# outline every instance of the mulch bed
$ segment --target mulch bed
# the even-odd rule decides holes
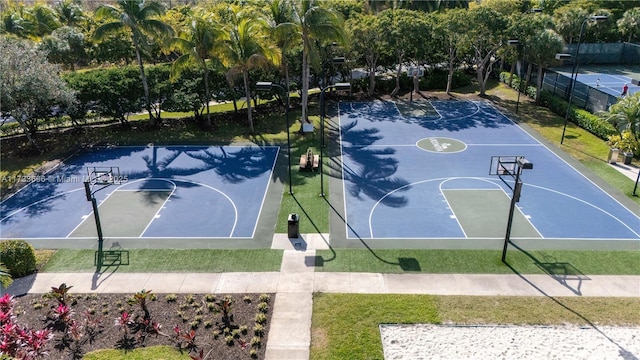
[[[130,349],[160,345],[170,345],[198,359],[201,349],[206,358],[225,359],[264,359],[265,351],[275,294],[149,294],[140,296],[145,298],[148,311],[148,327],[142,326],[145,315],[140,301],[136,301],[134,294],[68,294],[64,301],[72,311],[62,320],[56,313],[60,305],[59,300],[46,294],[29,294],[15,298],[13,309],[17,324],[35,330],[47,328],[53,331],[53,338],[48,344],[49,359],[81,359],[83,354],[100,349]],[[231,301],[230,314],[226,324],[221,309],[226,299]],[[125,312],[130,315],[130,324],[122,326],[121,315]],[[159,334],[153,328],[153,324],[159,324]]]

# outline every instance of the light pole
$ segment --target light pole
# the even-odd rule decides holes
[[[325,88],[329,86],[331,82],[330,80],[327,80],[326,72],[326,68],[330,65],[339,65],[344,64],[346,60],[345,57],[333,57],[333,58],[324,62],[322,66],[322,80],[323,82],[321,88],[321,90],[324,86]],[[321,112],[321,116],[324,116],[324,108],[321,107],[320,112]],[[331,46],[335,46],[335,42],[334,44]],[[324,138],[323,134],[325,133],[321,133]]]
[[[563,144],[564,139],[572,102],[575,86],[575,82],[577,78],[579,67],[579,51],[582,37],[585,25],[589,20],[598,22],[605,21],[608,17],[604,15],[594,15],[596,16],[591,16],[583,21],[580,28],[579,36],[574,56],[574,62],[572,70],[571,77],[569,85],[570,89],[567,110],[565,116],[562,136],[561,139],[561,144]],[[568,54],[561,54],[559,53],[555,55],[557,60],[565,59],[572,56]]]
[[[508,245],[510,241],[510,236],[511,232],[514,213],[515,209],[515,205],[519,200],[522,187],[522,183],[520,180],[520,175],[523,169],[533,169],[533,163],[529,162],[524,156],[519,156],[521,157],[517,157],[515,164],[515,183],[513,188],[508,219],[506,232],[504,242],[502,256],[502,262],[504,263],[506,258],[506,254]]]
[[[520,96],[523,78],[522,77],[522,68],[524,67],[525,57],[525,46],[520,41],[516,39],[511,39],[513,40],[508,40],[508,45],[513,46],[518,46],[521,44],[523,45],[522,48],[523,49],[522,54],[522,63],[520,67],[520,70],[518,75],[520,79],[518,85],[518,93],[515,113],[518,114]]]
[[[256,91],[270,91],[274,87],[282,91],[286,96],[286,107],[285,114],[287,130],[287,153],[288,163],[287,161],[288,171],[289,193],[291,195],[293,194],[292,185],[291,162],[291,155],[290,132],[290,124],[289,117],[290,99],[288,91],[283,87],[281,85],[270,82],[256,82]]]
[[[324,97],[325,91],[331,88],[335,89],[337,91],[351,91],[351,83],[337,83],[335,84],[326,86],[321,89],[320,98],[320,109],[321,107],[320,115],[321,139],[320,156],[319,169],[321,177],[321,190],[319,196],[325,197],[324,191],[323,170],[324,129],[324,119],[325,115],[324,106]]]

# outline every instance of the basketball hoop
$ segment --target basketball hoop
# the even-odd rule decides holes
[[[418,66],[412,66],[408,68],[407,75],[409,77],[423,77],[424,75],[424,70],[422,67]]]

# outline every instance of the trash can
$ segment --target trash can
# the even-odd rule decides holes
[[[624,155],[624,164],[627,165],[631,165],[631,162],[633,158],[633,153],[631,152],[625,152]]]
[[[613,148],[609,151],[607,162],[611,164],[616,164],[619,152],[619,149]]]
[[[299,236],[299,218],[298,214],[292,213],[294,214],[289,214],[288,219],[288,237],[291,238],[298,238]]]

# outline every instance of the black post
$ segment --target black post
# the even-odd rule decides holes
[[[293,194],[292,185],[291,161],[291,155],[290,132],[290,122],[289,115],[290,103],[290,99],[288,90],[277,84],[273,84],[278,88],[283,91],[286,95],[286,108],[285,112],[287,131],[287,148],[288,166],[289,194],[291,195]]]
[[[98,248],[97,265],[99,268],[102,266],[103,252],[103,241],[104,241],[98,209],[97,201],[95,197],[91,192],[89,182],[84,182],[86,194],[87,192],[87,197],[90,197],[90,202],[91,200],[95,220],[98,237]]]
[[[639,169],[638,174],[635,182],[634,189],[632,195],[634,196],[638,196],[636,194],[636,189],[637,191],[638,184],[640,180],[640,171]]]
[[[570,113],[572,100],[575,88],[575,82],[577,79],[579,68],[579,51],[584,28],[587,22],[592,19],[599,20],[606,19],[606,17],[600,17],[596,16],[594,17],[590,17],[584,20],[581,25],[579,35],[578,42],[576,48],[574,59],[574,64],[570,84],[570,90],[567,109],[565,116],[564,123],[563,131],[561,140],[561,144],[563,144],[564,139],[569,116]],[[573,78],[575,73],[575,79]]]
[[[520,75],[520,79],[518,89],[518,94],[517,98],[516,109],[515,113],[518,114],[519,105],[521,89],[522,84],[523,80],[522,75],[522,68],[524,68],[525,60],[525,47],[523,44],[523,52],[521,68]],[[526,76],[526,71],[525,73],[525,78]],[[525,83],[526,85],[526,80]]]
[[[325,196],[324,191],[323,168],[323,160],[324,138],[324,120],[325,116],[324,111],[324,96],[325,92],[329,87],[321,88],[320,99],[320,109],[321,107],[320,116],[320,125],[321,141],[320,154],[319,169],[321,180],[321,190],[319,196],[323,197]]]
[[[504,241],[502,256],[502,262],[505,262],[508,244],[510,241],[510,237],[513,219],[515,209],[515,205],[517,201],[517,192],[518,188],[521,169],[520,165],[516,162],[516,176],[510,204],[510,208],[508,218],[506,233]]]

